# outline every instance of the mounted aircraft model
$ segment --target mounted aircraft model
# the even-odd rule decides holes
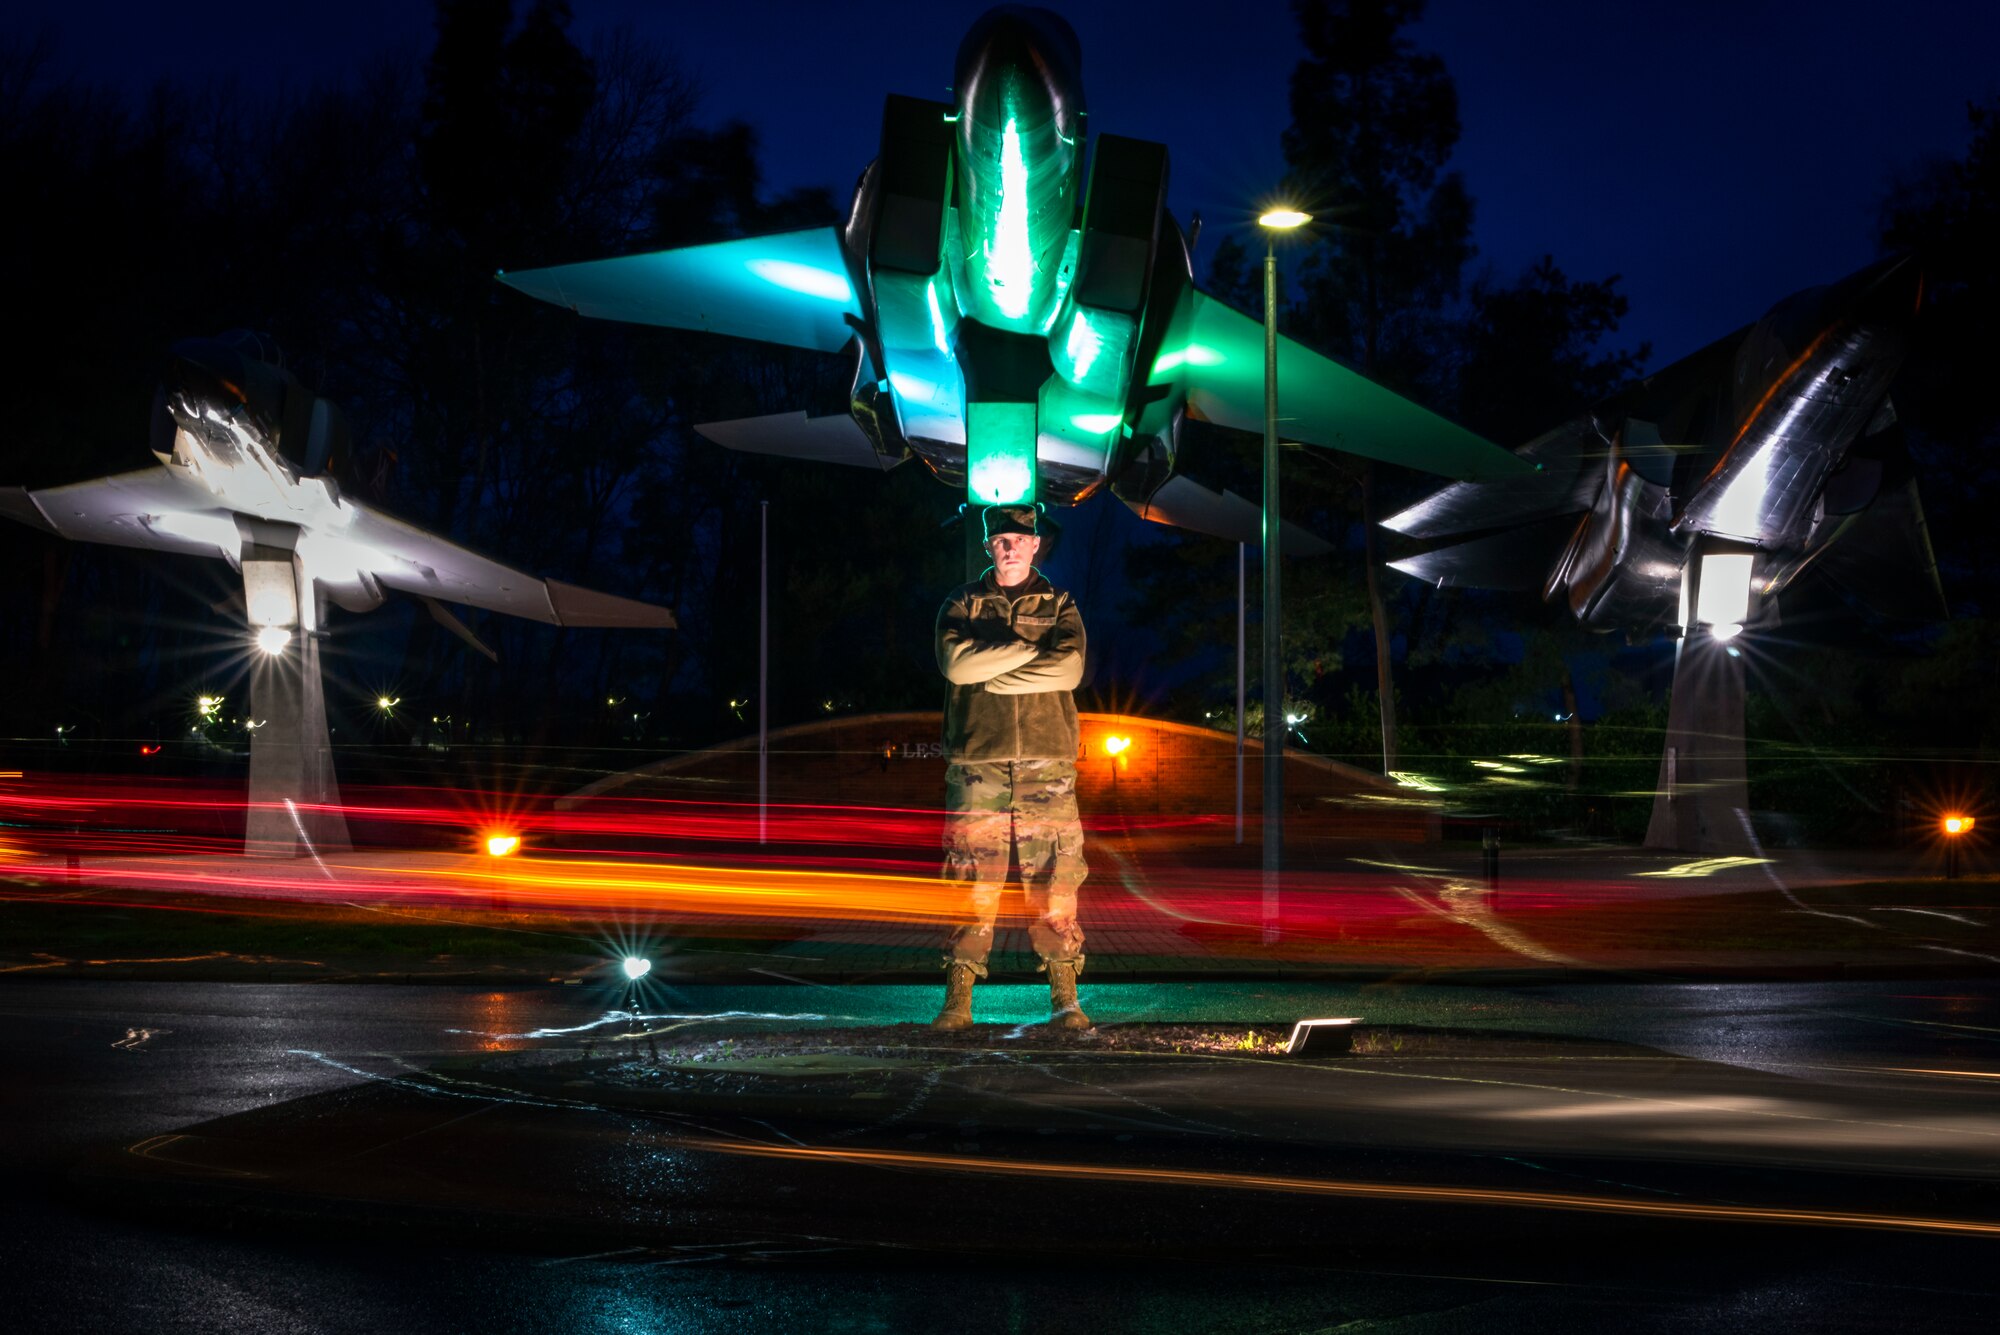
[[[46,489],[0,488],[0,515],[72,540],[220,558],[240,570],[251,646],[251,715],[263,722],[252,731],[246,852],[288,857],[301,848],[344,848],[348,842],[332,762],[319,657],[328,600],[353,613],[375,609],[392,590],[420,598],[437,620],[490,658],[493,654],[442,604],[453,603],[564,626],[672,628],[675,620],[665,608],[527,575],[343,495],[335,477],[344,459],[348,431],[338,406],[306,389],[253,334],[177,343],[154,412],[154,467]]]
[[[1390,566],[1441,587],[1537,590],[1588,626],[1640,636],[1671,626],[1679,637],[1666,743],[1647,843],[1656,847],[1739,853],[1755,847],[1746,811],[1741,647],[1781,624],[1788,604],[1845,605],[1877,619],[1917,623],[1944,619],[1947,612],[1910,461],[1889,394],[1922,299],[1922,273],[1911,259],[1891,257],[1836,283],[1787,296],[1761,318],[1520,448],[1541,469],[1514,479],[1451,485],[1383,522],[1387,529],[1438,545]]]
[[[499,275],[508,286],[587,316],[741,337],[850,357],[856,370],[844,410],[815,417],[803,411],[701,425],[700,433],[730,448],[886,470],[914,457],[973,503],[1077,504],[1107,487],[1142,517],[1238,541],[1261,542],[1260,507],[1194,481],[1179,445],[1186,416],[1261,433],[1265,417],[1263,325],[1193,288],[1188,240],[1165,206],[1169,159],[1163,145],[1101,133],[1089,155],[1078,42],[1067,22],[1046,10],[1005,5],[979,18],[958,49],[954,103],[888,96],[878,158],[862,173],[846,224]],[[1278,340],[1280,423],[1284,437],[1460,479],[1505,477],[1533,466],[1289,339]],[[1320,540],[1288,524],[1285,551],[1326,550]]]

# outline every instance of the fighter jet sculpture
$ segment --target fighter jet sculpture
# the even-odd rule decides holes
[[[1391,566],[1437,585],[1538,590],[1586,625],[1636,634],[1671,626],[1679,638],[1667,741],[1648,844],[1702,851],[1746,851],[1754,839],[1744,812],[1743,681],[1739,636],[1776,625],[1786,600],[1820,589],[1869,615],[1908,622],[1943,619],[1945,606],[1912,471],[1889,396],[1923,292],[1920,269],[1911,260],[1892,257],[1834,284],[1794,293],[1761,318],[1521,448],[1542,470],[1517,479],[1453,485],[1384,522],[1392,531],[1441,544]]]
[[[454,603],[566,626],[672,628],[667,609],[524,574],[343,495],[335,477],[347,443],[343,414],[280,367],[254,335],[177,344],[155,409],[154,467],[47,489],[0,488],[0,514],[68,539],[221,558],[241,571],[252,661],[252,715],[263,722],[252,734],[246,852],[288,855],[301,846],[340,847],[346,842],[331,757],[318,658],[328,599],[354,613],[378,607],[392,590],[419,597],[441,623],[491,655],[442,604]]]
[[[502,274],[503,283],[584,315],[742,337],[851,357],[855,370],[846,411],[818,417],[799,412],[701,425],[701,433],[729,448],[887,469],[913,456],[975,503],[1076,504],[1106,487],[1143,517],[1237,540],[1260,541],[1257,506],[1189,479],[1178,443],[1186,415],[1257,432],[1265,420],[1262,325],[1193,289],[1188,241],[1166,208],[1167,152],[1160,144],[1100,134],[1088,159],[1078,40],[1066,21],[1045,10],[1005,6],[978,19],[960,46],[952,104],[889,96],[878,157],[861,175],[846,225]],[[1288,339],[1278,341],[1280,424],[1285,437],[1462,479],[1508,476],[1532,466]],[[1294,530],[1287,547],[1323,544]]]

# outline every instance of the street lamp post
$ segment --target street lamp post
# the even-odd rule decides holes
[[[1267,251],[1264,272],[1265,394],[1262,497],[1264,761],[1263,886],[1263,939],[1270,943],[1278,934],[1279,877],[1282,864],[1283,754],[1286,728],[1281,640],[1280,558],[1281,524],[1277,424],[1277,267],[1275,249],[1276,235],[1310,222],[1310,215],[1294,209],[1280,208],[1265,212],[1258,221],[1267,231]]]
[[[1246,620],[1247,544],[1239,542],[1237,623],[1236,628],[1236,695],[1235,702],[1236,724],[1235,778],[1235,842],[1240,846],[1244,841],[1244,803]]]

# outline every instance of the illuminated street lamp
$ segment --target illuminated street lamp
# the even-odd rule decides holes
[[[1129,754],[1132,744],[1131,738],[1126,736],[1105,736],[1103,743],[1103,748],[1106,754],[1113,762],[1112,776],[1115,787],[1120,770],[1124,770],[1129,762]]]
[[[291,641],[292,633],[288,627],[276,625],[260,627],[255,634],[255,643],[258,649],[268,655],[275,656],[282,653]]]
[[[498,858],[512,855],[519,851],[521,841],[517,835],[497,833],[488,836],[484,842],[485,851],[490,856]]]
[[[1974,828],[1975,817],[1951,812],[1942,818],[1941,828],[1946,840],[1947,862],[1947,879],[1955,879],[1958,872],[1958,849],[1963,836]]]
[[[1278,232],[1289,231],[1311,221],[1310,214],[1284,206],[1265,212],[1258,220],[1267,233],[1267,251],[1264,274],[1265,403],[1263,458],[1262,535],[1263,557],[1264,812],[1263,855],[1264,940],[1276,938],[1278,879],[1282,858],[1282,765],[1285,734],[1281,648],[1280,552],[1281,526],[1277,426],[1277,267],[1275,245]]]

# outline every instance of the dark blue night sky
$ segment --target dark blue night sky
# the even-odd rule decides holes
[[[1872,258],[1876,203],[1888,179],[1923,159],[1963,151],[1966,103],[2000,93],[2000,6],[1973,0],[1913,0],[1900,4],[1649,3],[1612,5],[1566,0],[1518,6],[1434,0],[1416,39],[1443,56],[1459,90],[1464,134],[1456,159],[1477,200],[1480,258],[1508,277],[1546,252],[1577,278],[1623,273],[1632,308],[1624,338],[1652,341],[1656,367],[1749,319],[1791,290],[1837,277]],[[670,45],[700,80],[709,119],[742,118],[759,128],[771,186],[826,185],[842,197],[875,149],[883,93],[944,97],[956,44],[984,0],[903,0],[849,6],[819,3],[649,4],[634,0],[576,0],[578,37],[625,24]],[[1204,258],[1225,226],[1245,226],[1249,208],[1283,169],[1277,139],[1287,121],[1286,82],[1297,55],[1288,5],[1273,0],[1224,4],[1164,0],[1145,5],[1092,2],[1059,6],[1080,32],[1093,128],[1166,141],[1173,151],[1175,212],[1205,216]],[[164,74],[184,82],[237,75],[254,87],[343,78],[379,54],[421,58],[431,33],[430,6],[405,0],[290,5],[221,0],[146,5],[98,0],[17,0],[7,26],[18,35],[49,24],[59,40],[58,68],[137,88]]]

